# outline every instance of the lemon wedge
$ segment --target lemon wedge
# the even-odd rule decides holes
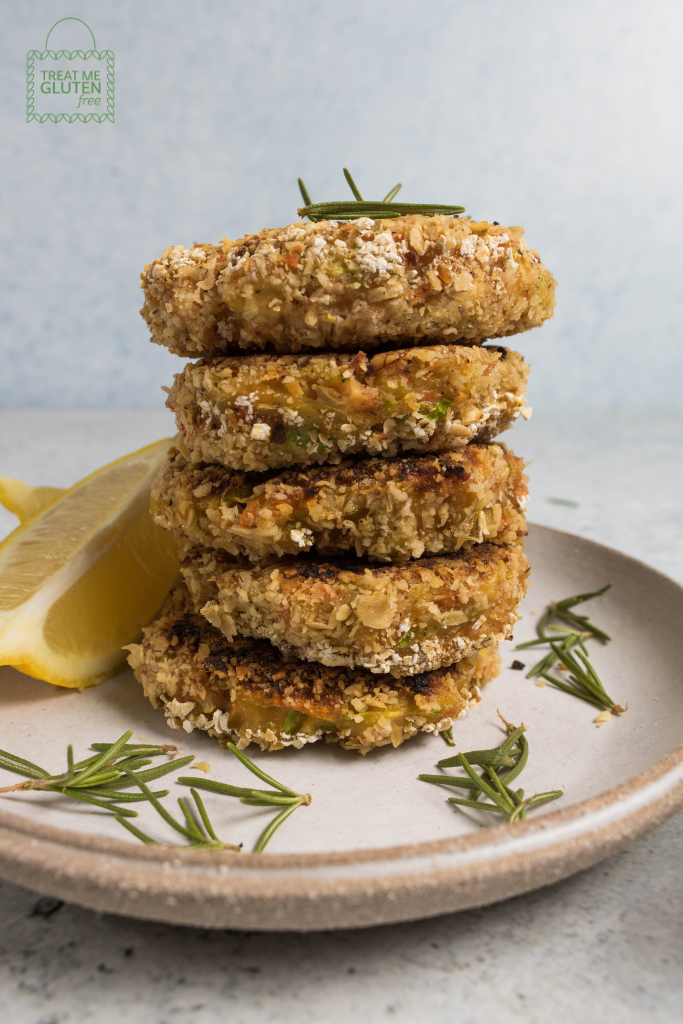
[[[100,683],[125,668],[126,652],[120,648],[138,638],[142,627],[153,619],[178,574],[179,539],[154,524],[148,507],[151,482],[174,439],[165,439],[106,465],[69,489],[32,488],[4,477],[0,481],[0,500],[20,517],[22,524],[0,544],[0,665],[12,665],[27,674],[61,686],[82,688]]]

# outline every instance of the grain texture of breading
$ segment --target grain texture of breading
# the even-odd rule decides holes
[[[171,596],[157,621],[145,629],[142,644],[130,646],[130,663],[153,707],[163,708],[171,728],[200,729],[224,742],[233,741],[242,749],[253,741],[267,751],[289,746],[298,748],[322,738],[365,754],[374,747],[400,743],[419,732],[439,732],[447,728],[479,700],[479,687],[498,674],[500,661],[494,646],[459,661],[450,668],[397,680],[389,676],[382,679],[362,669],[334,668],[288,659],[267,641],[243,638],[230,641],[193,610],[192,601],[182,585]]]
[[[215,549],[188,544],[180,551],[179,564],[181,574],[192,601],[193,610],[198,613],[202,606],[209,601],[214,601],[217,595],[216,577],[234,566],[230,564],[233,557],[229,553]]]
[[[177,374],[166,405],[176,413],[179,450],[192,462],[220,463],[227,468],[253,471],[340,462],[343,457],[358,453],[390,457],[408,451],[414,454],[455,450],[474,440],[489,440],[511,426],[524,407],[528,366],[518,353],[499,347],[441,345],[377,354],[290,356],[256,356],[203,359]]]
[[[520,544],[507,546],[482,543],[466,552],[418,559],[399,565],[369,564],[365,562],[325,562],[306,557],[282,562],[275,566],[248,569],[221,567],[222,552],[193,549],[181,557],[181,572],[202,614],[231,640],[237,635],[265,638],[289,655],[327,665],[346,665],[399,676],[411,675],[447,666],[479,649],[510,636],[527,583],[528,565]]]
[[[269,558],[296,555],[313,549],[320,555],[355,553],[375,561],[399,562],[411,558],[466,549],[485,540],[508,545],[525,535],[526,480],[523,461],[501,444],[472,444],[456,452],[411,458],[369,459],[349,465],[285,471],[268,477],[227,469],[215,464],[190,464],[177,449],[171,449],[151,489],[151,508],[156,524],[184,536],[197,544],[218,548],[260,563]]]
[[[448,216],[409,215],[396,220],[298,223],[215,245],[171,246],[141,274],[145,300],[142,315],[150,327],[153,341],[182,356],[267,351],[290,353],[320,349],[337,350],[373,349],[404,344],[407,339],[474,342],[513,335],[539,325],[553,315],[555,281],[534,250],[527,249],[521,227],[505,227]]]

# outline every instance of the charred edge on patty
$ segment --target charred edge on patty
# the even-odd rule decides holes
[[[359,666],[378,674],[389,673],[397,677],[433,671],[511,635],[520,602],[527,588],[528,565],[520,544],[503,545],[482,544],[460,553],[419,559],[395,565],[305,558],[283,560],[274,566],[233,569],[221,566],[221,552],[194,547],[181,557],[181,572],[201,613],[228,636],[243,635],[267,639],[289,655],[329,666]]]
[[[488,649],[451,667],[405,680],[381,679],[364,670],[318,666],[287,658],[265,641],[241,638],[231,642],[192,610],[192,601],[182,585],[171,596],[160,618],[145,630],[143,643],[130,646],[129,661],[153,706],[163,708],[172,728],[202,729],[223,742],[233,739],[242,747],[253,741],[266,750],[290,746],[300,747],[321,738],[364,753],[376,746],[399,743],[420,731],[437,732],[447,727],[479,699],[479,687],[497,674],[500,660],[494,649]]]

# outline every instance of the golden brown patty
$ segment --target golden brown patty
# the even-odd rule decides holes
[[[528,367],[519,354],[500,347],[470,347],[442,345],[377,354],[370,360],[366,355],[262,356],[202,360],[186,366],[176,377],[167,404],[177,414],[178,446],[187,460],[221,464],[228,468],[258,471],[289,466],[335,463],[354,453],[390,456],[409,451],[413,454],[457,450],[472,440],[489,440],[512,425],[524,405]]]
[[[267,567],[246,569],[221,567],[221,552],[192,549],[181,558],[181,571],[202,614],[229,638],[239,635],[266,638],[287,654],[327,665],[349,665],[400,676],[436,670],[510,635],[527,585],[528,564],[520,546],[506,546],[483,543],[463,553],[418,559],[401,565],[331,562],[302,558]]]
[[[472,444],[454,453],[410,458],[364,460],[349,466],[286,471],[267,477],[226,469],[218,464],[190,464],[178,450],[171,449],[152,486],[151,509],[156,523],[202,545],[219,548],[256,562],[315,549],[319,555],[335,555],[353,552],[376,561],[400,562],[423,555],[466,549],[486,539],[496,543],[512,543],[525,534],[526,481],[521,460],[500,444]]]
[[[324,736],[326,740],[365,753],[373,747],[400,743],[419,732],[438,732],[448,727],[479,699],[478,688],[498,674],[500,661],[494,647],[478,652],[452,667],[398,681],[389,676],[382,679],[364,670],[328,667],[287,659],[267,641],[239,638],[231,642],[200,615],[191,613],[192,603],[184,587],[176,589],[158,620],[145,629],[142,644],[131,645],[129,661],[153,706],[164,708],[170,727],[203,730],[223,741],[234,740],[242,748],[255,741],[263,749],[276,750],[289,745],[299,748]]]
[[[150,327],[154,341],[183,356],[268,351],[288,353],[319,349],[346,350],[404,344],[410,339],[476,342],[515,334],[541,324],[553,314],[555,281],[533,250],[527,248],[521,228],[475,223],[455,217],[413,215],[384,221],[296,223],[282,229],[268,229],[235,241],[165,249],[163,256],[144,268],[141,278],[146,300],[141,314]]]

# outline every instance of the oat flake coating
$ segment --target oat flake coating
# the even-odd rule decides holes
[[[301,558],[266,567],[248,569],[221,567],[222,552],[194,550],[181,557],[181,571],[203,615],[230,639],[238,635],[266,638],[288,655],[333,666],[346,665],[402,677],[447,666],[494,642],[510,637],[527,584],[528,564],[520,545],[504,546],[484,543],[457,554],[421,558],[398,566]],[[213,571],[207,571],[207,559],[213,564]]]
[[[176,375],[167,404],[176,414],[179,450],[192,462],[219,463],[227,468],[253,471],[340,462],[342,457],[358,453],[390,457],[405,452],[420,454],[455,450],[474,440],[489,440],[510,427],[523,409],[529,368],[519,354],[501,347],[442,345],[377,354],[371,358],[361,352],[351,355],[318,354],[311,356],[254,356],[199,360]]]
[[[216,577],[229,569],[239,567],[250,568],[249,564],[240,566],[228,552],[189,544],[180,552],[179,563],[180,571],[192,602],[193,611],[198,612],[207,602],[216,600],[217,592]]]
[[[448,216],[409,215],[398,219],[374,221],[364,217],[352,222],[301,222],[216,245],[172,246],[145,268],[141,276],[145,299],[142,315],[151,329],[152,340],[178,354],[188,356],[267,351],[289,353],[319,349],[338,350],[372,349],[406,343],[407,339],[474,342],[516,334],[540,325],[553,314],[555,281],[534,250],[527,249],[521,227],[505,227]]]
[[[171,449],[153,484],[150,507],[156,523],[198,544],[218,548],[262,564],[265,560],[314,550],[319,555],[357,554],[375,561],[399,562],[424,555],[456,551],[486,540],[506,545],[525,535],[526,480],[522,460],[500,444],[484,445],[473,443],[453,453],[409,458],[363,460],[350,465],[284,471],[267,477],[227,469],[215,464],[190,464],[177,449]]]
[[[232,642],[195,612],[187,590],[181,585],[170,597],[158,620],[145,629],[142,644],[130,646],[130,663],[152,706],[163,709],[171,728],[200,729],[222,742],[233,741],[242,749],[253,741],[265,750],[277,750],[287,746],[298,748],[322,738],[363,754],[375,747],[400,743],[419,732],[441,732],[479,701],[479,688],[499,673],[500,660],[494,646],[481,651],[446,669],[398,680],[388,676],[382,679],[362,669],[334,668],[288,659],[267,641],[239,638]]]

